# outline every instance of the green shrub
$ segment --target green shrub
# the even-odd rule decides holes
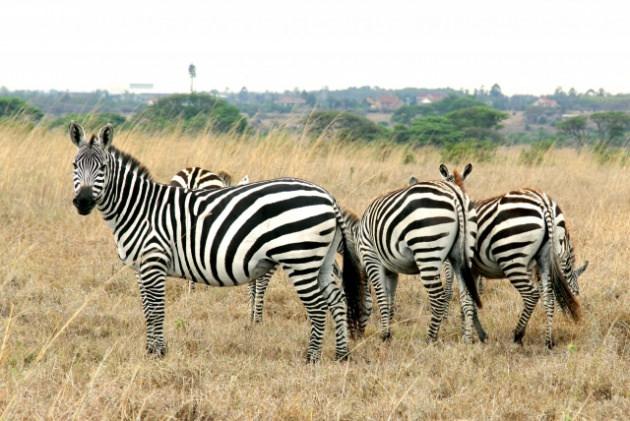
[[[12,120],[17,122],[36,123],[42,119],[44,115],[42,111],[35,107],[30,105],[22,99],[14,97],[0,97],[0,120]]]
[[[247,128],[247,122],[238,109],[223,99],[206,94],[196,93],[192,94],[177,94],[162,98],[134,117],[131,122],[133,127],[148,131],[158,131],[179,129],[188,133],[211,132],[225,133],[233,131],[237,133],[243,133]]]
[[[383,138],[387,136],[387,129],[362,116],[347,112],[327,111],[318,111],[310,114],[302,121],[307,132],[315,137],[328,136],[335,137],[344,140],[352,141],[359,140],[372,141]]]
[[[470,139],[463,141],[447,143],[440,151],[441,159],[445,161],[457,163],[462,163],[466,161],[487,162],[493,160],[496,154],[497,144],[493,142],[485,140],[479,140]]]
[[[48,128],[61,128],[66,129],[71,121],[75,121],[85,127],[89,131],[95,131],[107,124],[111,124],[116,128],[122,126],[126,121],[124,116],[114,113],[88,113],[80,114],[72,113],[53,120],[48,123]]]

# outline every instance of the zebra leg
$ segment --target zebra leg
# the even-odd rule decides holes
[[[451,300],[452,302],[453,290],[453,279],[454,275],[452,266],[448,260],[443,262],[443,269],[445,277],[444,289],[446,304],[445,317],[448,317],[448,311]],[[462,317],[464,315],[462,311]]]
[[[369,282],[374,288],[381,317],[381,336],[382,340],[391,340],[390,310],[390,301],[384,283],[384,268],[377,260],[367,256],[364,260],[365,264],[365,268],[368,276]]]
[[[359,328],[360,336],[364,335],[372,311],[373,305],[372,296],[370,290],[370,284],[367,278],[363,281],[365,282],[364,288],[365,294],[365,298],[364,311],[362,316],[359,321]]]
[[[549,267],[545,264],[540,266],[540,271],[539,275],[541,280],[543,297],[543,304],[546,315],[546,320],[545,343],[548,349],[552,349],[555,346],[552,334],[552,328],[554,312],[555,298],[551,283]]]
[[[147,338],[146,348],[148,353],[162,358],[166,353],[167,349],[163,331],[164,318],[165,314],[164,308],[165,300],[165,281],[167,264],[165,256],[160,250],[152,250],[148,253],[143,253],[143,257],[138,276],[138,284],[139,284],[147,330]]]
[[[196,287],[196,283],[193,281],[188,281],[188,288],[187,292],[190,293],[194,292]]]
[[[428,340],[431,342],[436,340],[441,322],[445,315],[446,305],[445,296],[439,274],[439,269],[433,267],[423,268],[419,265],[417,260],[418,267],[420,268],[420,277],[424,286],[428,293],[431,310],[431,318],[428,333]]]
[[[255,302],[253,318],[254,323],[261,323],[262,321],[264,302],[264,296],[270,280],[274,272],[275,268],[273,268],[264,275],[259,278],[255,281]]]
[[[250,322],[253,323],[255,318],[255,303],[256,293],[257,279],[254,279],[248,283],[248,292],[249,302],[250,318]]]
[[[385,281],[385,287],[388,295],[389,301],[390,316],[390,320],[393,320],[395,313],[395,301],[396,291],[398,283],[398,274],[384,269],[383,273]]]
[[[510,281],[520,294],[522,298],[524,306],[516,326],[514,334],[514,342],[521,344],[523,344],[522,339],[524,336],[528,322],[539,299],[540,295],[539,289],[531,283],[527,269],[522,267],[522,271],[509,276]]]
[[[348,334],[347,307],[345,293],[334,281],[334,266],[338,245],[342,238],[340,229],[338,229],[332,244],[326,255],[318,274],[318,279],[319,285],[325,297],[334,322],[335,328],[336,360],[346,360],[349,354],[348,347]]]
[[[307,316],[311,323],[311,331],[306,356],[307,362],[314,363],[320,361],[323,337],[325,329],[326,314],[327,308],[326,300],[321,291],[318,283],[317,272],[311,272],[305,275],[301,270],[284,267],[287,272],[290,279],[296,290],[299,297],[306,309]]]

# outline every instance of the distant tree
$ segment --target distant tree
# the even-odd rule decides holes
[[[206,94],[177,94],[162,98],[134,117],[133,122],[134,127],[150,131],[168,130],[181,127],[184,131],[195,133],[200,132],[225,132],[234,131],[241,134],[247,127],[247,121],[240,113],[239,109],[220,98]]]
[[[196,67],[194,64],[190,64],[188,68],[188,71],[190,79],[190,91],[192,95],[194,92],[194,80],[196,77]]]
[[[630,131],[630,114],[624,112],[612,111],[594,113],[590,116],[591,120],[595,123],[600,141],[610,146],[621,146],[625,144],[625,136],[628,131]]]
[[[326,111],[317,111],[309,114],[303,121],[306,129],[311,135],[317,137],[329,135],[343,140],[354,141],[359,140],[372,141],[387,136],[387,130],[381,126],[364,117],[348,112]]]
[[[19,98],[13,97],[0,97],[0,119],[13,119],[28,122],[37,122],[41,120],[44,115],[42,111]]]
[[[239,92],[238,94],[238,98],[239,102],[247,102],[249,98],[249,94],[248,90],[244,85]]]
[[[508,117],[508,114],[497,110],[487,106],[474,106],[453,111],[447,114],[446,117],[455,125],[460,128],[472,128],[495,129],[500,128],[500,123]]]
[[[451,142],[456,142],[462,139],[463,135],[460,129],[447,117],[434,115],[414,120],[409,129],[408,140],[412,140],[418,143],[425,144],[429,144],[441,146]]]
[[[112,124],[115,128],[123,125],[126,121],[124,116],[114,113],[100,113],[87,113],[81,114],[75,113],[71,113],[59,118],[53,120],[48,123],[48,127],[53,128],[60,127],[66,129],[71,121],[79,123],[87,129],[94,131],[107,124]]]
[[[503,94],[500,86],[498,86],[500,85],[496,83],[491,87],[490,92],[490,96],[495,97],[499,97],[503,96]]]
[[[561,133],[574,139],[579,150],[583,145],[584,145],[587,133],[587,125],[588,121],[586,116],[577,116],[573,117],[567,118],[557,123],[556,127],[560,130]]]

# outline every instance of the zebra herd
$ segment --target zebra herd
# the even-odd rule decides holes
[[[165,278],[169,275],[212,286],[249,285],[251,321],[262,322],[263,298],[271,276],[279,267],[284,270],[306,309],[311,328],[306,357],[310,363],[320,360],[326,315],[330,311],[335,327],[336,359],[345,359],[349,356],[348,338],[363,335],[372,310],[371,288],[375,294],[381,317],[381,337],[389,340],[399,273],[418,274],[428,293],[431,316],[427,338],[435,340],[452,294],[453,273],[458,277],[464,341],[470,342],[473,328],[482,342],[487,336],[477,316],[481,303],[477,288],[479,277],[508,278],[523,297],[524,306],[513,339],[521,343],[531,313],[541,295],[547,317],[546,346],[553,347],[551,326],[555,301],[575,319],[579,318],[577,278],[587,267],[576,269],[573,248],[562,212],[556,203],[544,193],[527,189],[480,201],[472,201],[465,192],[464,181],[473,167],[468,166],[462,175],[441,165],[442,180],[418,182],[414,177],[407,186],[376,198],[360,217],[340,207],[335,199],[323,188],[305,180],[289,178],[250,182],[246,177],[234,186],[228,173],[214,173],[198,168],[186,168],[175,175],[169,185],[157,183],[140,161],[112,146],[113,130],[109,124],[88,139],[81,125],[70,123],[70,138],[77,148],[73,176],[75,196],[73,202],[79,214],[87,215],[96,207],[112,230],[120,259],[136,270],[146,325],[146,352],[162,357],[167,351],[164,333]],[[444,286],[439,275],[444,266],[447,276]],[[342,268],[337,268],[336,253],[342,254]]]

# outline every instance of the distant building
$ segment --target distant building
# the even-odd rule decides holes
[[[376,99],[369,97],[368,96],[367,101],[370,105],[370,110],[381,111],[393,111],[399,108],[404,105],[402,101],[396,96],[392,95],[383,95]]]
[[[446,98],[446,95],[441,93],[435,93],[431,94],[427,94],[419,95],[416,98],[416,104],[421,105],[428,105],[433,103],[438,102]]]
[[[292,106],[298,106],[306,104],[306,100],[300,97],[288,95],[283,95],[274,102],[279,105]]]
[[[533,106],[547,108],[554,108],[558,107],[558,102],[550,98],[545,97],[541,97],[533,103]]]

